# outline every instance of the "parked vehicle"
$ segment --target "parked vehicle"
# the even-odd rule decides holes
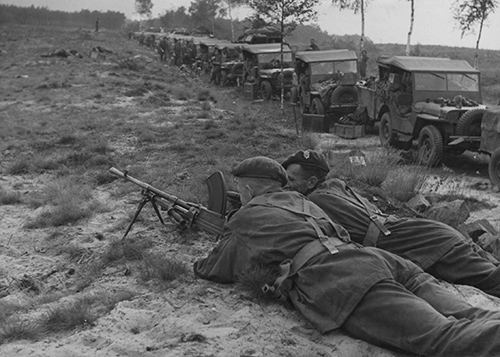
[[[439,164],[446,152],[458,154],[466,150],[478,151],[481,132],[481,120],[486,107],[481,104],[480,73],[466,61],[446,58],[416,57],[396,56],[378,59],[379,79],[364,86],[358,86],[360,102],[371,121],[379,121],[379,136],[382,145],[408,149],[416,142],[418,149],[418,158],[421,164],[432,166]]]
[[[298,51],[295,56],[296,63],[295,68],[298,78],[292,99],[299,102],[302,114],[310,114],[325,115],[324,120],[328,121],[327,128],[344,115],[354,112],[358,105],[358,94],[355,85],[358,80],[357,56],[354,51],[343,49],[337,50],[309,51]]]
[[[289,93],[291,88],[294,74],[292,52],[290,48],[287,44],[283,44],[283,63],[281,63],[280,43],[268,43],[264,44],[242,44],[242,51],[245,64],[245,81],[249,82],[256,86],[261,97],[266,100],[271,99],[272,95],[280,92],[281,88],[281,79],[283,82],[285,93]],[[283,79],[281,72],[283,67]]]
[[[218,67],[217,71],[219,74],[217,84],[223,85],[235,84],[239,86],[243,81],[245,70],[241,49],[241,44],[226,42],[220,42],[215,45],[216,50],[220,51],[220,62],[214,62],[212,65]]]

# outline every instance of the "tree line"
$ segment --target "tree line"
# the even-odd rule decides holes
[[[12,5],[0,5],[0,25],[7,24],[46,25],[70,26],[77,27],[94,27],[96,20],[99,19],[99,27],[111,29],[119,29],[125,24],[126,18],[124,14],[119,12],[113,11],[102,12],[96,11],[82,10],[79,12],[67,12],[50,10],[46,8],[33,6],[29,7],[20,7]]]

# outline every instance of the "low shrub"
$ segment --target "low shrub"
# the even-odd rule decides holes
[[[50,332],[69,331],[79,326],[92,325],[97,318],[97,316],[91,311],[91,305],[86,299],[80,299],[66,305],[61,305],[50,309],[42,323],[44,329]]]
[[[29,173],[32,167],[32,163],[30,159],[26,157],[21,157],[8,166],[6,170],[6,173],[12,175],[19,175]]]
[[[41,325],[35,321],[23,320],[19,318],[15,317],[3,322],[0,328],[0,344],[5,343],[11,341],[24,339],[31,340],[35,339],[43,335],[45,331]]]

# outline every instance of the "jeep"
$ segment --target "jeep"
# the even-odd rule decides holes
[[[366,111],[367,116],[372,122],[379,121],[379,136],[381,144],[408,150],[416,143],[418,150],[418,162],[424,165],[434,166],[440,163],[445,153],[459,154],[466,150],[478,151],[481,132],[481,119],[486,107],[481,104],[480,73],[466,61],[446,58],[393,56],[395,57],[378,58],[379,79],[358,87],[360,104]]]
[[[252,83],[256,86],[259,91],[262,98],[266,100],[271,99],[272,95],[280,92],[281,88],[281,70],[283,66],[283,82],[285,93],[289,92],[292,86],[292,82],[294,74],[292,55],[291,49],[287,44],[283,44],[283,65],[281,62],[280,43],[268,43],[266,44],[243,44],[242,48],[245,65],[245,81]]]
[[[358,104],[358,97],[355,85],[358,79],[357,57],[354,51],[341,49],[339,50],[307,51],[300,51],[296,53],[296,71],[298,78],[292,100],[298,101],[302,113],[319,114],[332,118],[333,121],[337,120],[342,116],[354,112]]]

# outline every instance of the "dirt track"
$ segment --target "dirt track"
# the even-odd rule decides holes
[[[99,34],[78,30],[21,28],[1,29],[0,80],[1,170],[0,185],[4,190],[20,192],[21,203],[0,205],[0,307],[11,305],[20,306],[15,316],[24,321],[39,321],[54,308],[84,297],[93,297],[92,309],[99,317],[73,329],[44,332],[34,338],[0,341],[0,355],[7,356],[315,356],[403,356],[335,332],[321,336],[294,312],[281,305],[260,303],[236,288],[195,279],[190,265],[215,245],[213,239],[203,234],[178,234],[172,225],[163,228],[155,221],[152,209],[146,209],[131,234],[132,241],[149,241],[148,249],[179,260],[187,267],[187,273],[166,285],[140,279],[140,262],[124,258],[112,261],[90,277],[93,264],[123,232],[139,199],[138,190],[130,184],[113,181],[102,174],[111,165],[119,165],[164,189],[168,188],[185,199],[203,201],[202,178],[217,168],[227,171],[232,163],[249,155],[273,153],[279,158],[297,148],[293,121],[275,122],[275,127],[260,132],[258,128],[265,105],[249,104],[229,89],[206,88],[213,100],[199,100],[203,82],[158,63],[153,53],[118,34],[103,32]],[[50,208],[48,204],[38,205],[32,201],[51,184],[71,177],[71,182],[91,189],[90,212],[87,218],[59,226],[27,228],[26,224]],[[477,188],[474,170],[463,175],[449,174],[458,189],[499,202],[499,196]],[[472,304],[499,309],[500,302],[471,288],[448,286],[451,290],[466,297]],[[40,57],[59,48],[76,49],[83,57]],[[329,138],[325,140],[330,147],[348,147],[360,143]],[[114,52],[89,59],[90,49],[98,45]],[[474,215],[491,218],[498,227],[498,207]],[[117,303],[103,314],[100,304],[108,298]],[[371,151],[377,145],[369,137],[363,145]],[[16,174],[12,165],[25,162],[25,169]],[[252,143],[248,148],[237,146],[244,139]],[[141,66],[139,70],[132,68],[133,63]]]

